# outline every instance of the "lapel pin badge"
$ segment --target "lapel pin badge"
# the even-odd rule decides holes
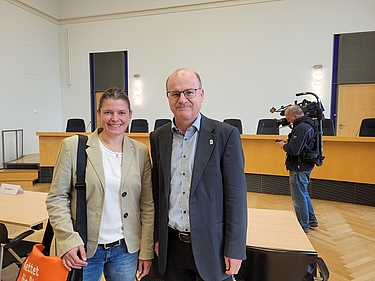
[[[214,145],[212,144],[214,143],[212,139],[210,139],[209,142],[210,145]]]

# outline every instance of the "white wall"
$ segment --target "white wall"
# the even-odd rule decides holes
[[[26,154],[39,152],[37,135],[36,131],[61,131],[61,92],[59,80],[59,64],[58,25],[54,24],[21,9],[7,2],[0,0],[0,98],[0,130],[19,129],[24,129],[24,150]],[[2,162],[2,154],[0,150],[0,165]]]
[[[152,1],[124,0],[121,1],[117,0],[82,0],[78,1],[74,0],[52,0],[59,2],[59,19],[62,20],[75,18],[88,17],[96,15],[109,15],[113,14],[135,12],[165,9],[166,8],[174,8],[184,6],[195,6],[194,9],[198,8],[202,9],[208,6],[226,5],[230,4],[230,5],[237,4],[234,2],[251,2],[280,1],[278,0],[247,0],[243,1],[233,0],[164,0]],[[49,0],[20,0],[23,1],[51,1]]]
[[[312,91],[311,78],[313,64],[323,64],[323,103],[329,116],[330,102],[333,34],[375,30],[375,2],[371,0],[354,1],[350,0],[284,0],[273,2],[137,17],[59,25],[52,23],[4,1],[0,0],[0,85],[1,104],[0,117],[0,130],[22,128],[25,132],[25,153],[38,153],[38,141],[35,131],[65,131],[66,118],[83,116],[87,125],[91,118],[89,68],[89,53],[128,50],[130,81],[134,73],[140,73],[142,82],[142,106],[133,105],[134,118],[148,118],[151,129],[156,118],[171,117],[165,94],[165,80],[170,73],[181,67],[191,68],[200,73],[206,93],[202,111],[206,115],[220,120],[230,117],[242,118],[245,133],[255,133],[258,118],[280,118],[268,112],[270,108],[292,103],[297,92]],[[72,85],[68,84],[67,29],[69,30]],[[71,11],[85,2],[89,7],[92,16],[95,12],[88,0],[69,1]],[[26,74],[25,69],[32,61],[35,65],[35,74]],[[25,44],[32,46],[33,56],[25,55]],[[63,18],[70,18],[64,5]],[[54,5],[44,10],[54,9]],[[43,1],[34,1],[40,5]]]
[[[23,6],[23,4],[39,12],[54,18],[57,19],[59,18],[59,4],[60,0],[5,0],[7,1],[15,3],[17,5]],[[64,1],[66,0],[61,0]]]
[[[64,85],[65,78],[62,78],[62,120],[80,114],[88,122],[90,118],[89,97],[89,70],[88,53],[93,52],[128,50],[130,79],[136,73],[141,74],[142,86],[142,106],[133,105],[134,118],[147,118],[152,129],[155,118],[171,117],[165,96],[165,80],[170,73],[179,67],[187,67],[195,70],[201,75],[206,93],[202,111],[206,115],[220,120],[230,117],[242,118],[245,133],[255,134],[258,118],[280,118],[278,114],[269,114],[269,108],[292,103],[295,99],[295,93],[312,90],[312,67],[316,64],[323,64],[323,103],[326,109],[326,116],[330,115],[331,75],[333,34],[362,31],[375,30],[375,2],[370,0],[357,1],[347,0],[315,1],[285,0],[274,2],[205,10],[156,15],[88,23],[68,24],[60,27],[61,51],[65,45],[63,36],[69,28],[71,48],[72,85]],[[61,54],[62,63],[66,60],[64,50]],[[76,102],[70,102],[76,98]]]

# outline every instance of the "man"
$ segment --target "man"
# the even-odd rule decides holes
[[[201,280],[232,280],[232,275],[236,274],[246,256],[246,241],[247,219],[246,184],[244,173],[244,159],[240,136],[238,129],[225,123],[209,119],[200,113],[204,92],[199,75],[193,71],[186,69],[178,69],[168,77],[166,84],[167,96],[170,108],[174,115],[173,122],[159,128],[150,134],[151,153],[153,165],[152,177],[156,218],[155,225],[155,251],[158,256],[158,268],[166,281]]]
[[[299,105],[293,105],[288,107],[285,112],[285,116],[288,121],[293,124],[293,128],[288,137],[288,141],[277,141],[276,144],[287,153],[286,166],[287,170],[289,170],[289,180],[292,199],[297,218],[305,233],[309,234],[310,229],[318,229],[318,223],[308,191],[308,187],[310,180],[310,175],[314,166],[314,164],[303,159],[302,154],[305,148],[312,149],[313,144],[312,140],[314,137],[315,130],[312,124],[314,122],[309,116],[305,116]]]

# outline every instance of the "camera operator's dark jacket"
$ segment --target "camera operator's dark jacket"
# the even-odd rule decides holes
[[[312,118],[305,115],[296,119],[293,124],[293,128],[288,137],[288,143],[283,146],[283,149],[287,152],[286,165],[286,169],[296,171],[305,171],[312,170],[314,166],[314,163],[308,162],[303,161],[301,155],[307,145],[311,143],[311,141],[314,136],[315,130],[311,124],[307,120]]]

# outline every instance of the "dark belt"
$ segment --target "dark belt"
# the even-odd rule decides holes
[[[169,231],[171,235],[179,238],[179,240],[185,243],[191,243],[191,237],[190,232],[183,232],[170,228],[169,227]]]
[[[124,238],[121,239],[110,243],[105,244],[101,244],[97,245],[100,246],[104,248],[105,249],[107,249],[118,246],[126,244],[125,243],[125,242]]]

